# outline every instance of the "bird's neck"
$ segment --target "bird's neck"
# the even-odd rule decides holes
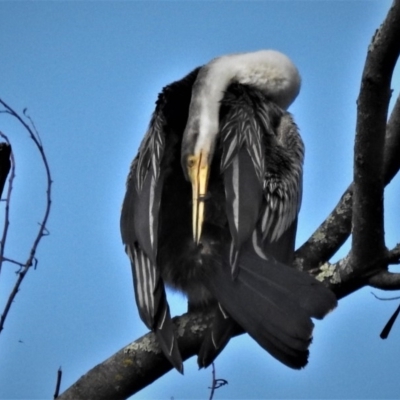
[[[212,157],[213,149],[219,129],[219,113],[221,101],[229,85],[234,82],[253,86],[262,91],[279,106],[285,109],[289,106],[298,94],[300,87],[300,77],[296,68],[286,56],[273,50],[266,50],[255,52],[229,55],[214,59],[208,64],[201,68],[193,87],[188,119],[184,135],[188,142],[195,142],[195,151],[202,149]]]
[[[208,148],[210,151],[219,130],[219,113],[221,101],[227,88],[235,75],[230,71],[224,68],[224,64],[221,59],[217,59],[216,61],[206,65],[200,71],[192,90],[192,94],[186,131],[189,136],[196,135],[197,137],[195,150]]]

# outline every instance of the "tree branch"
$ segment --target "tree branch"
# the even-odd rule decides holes
[[[368,284],[373,287],[376,288],[384,290],[400,290],[400,274],[398,273],[392,273],[388,271],[381,271],[380,273],[375,275],[369,279]]]
[[[47,186],[46,193],[46,203],[45,210],[39,229],[31,247],[28,258],[18,272],[18,277],[11,291],[8,299],[5,305],[3,312],[0,317],[0,333],[4,328],[4,324],[14,300],[27,273],[31,266],[37,264],[37,260],[35,256],[38,246],[43,236],[47,236],[48,232],[46,226],[51,207],[51,192],[52,182],[50,169],[45,152],[38,133],[32,120],[28,115],[27,117],[31,124],[31,126],[24,121],[21,116],[6,103],[0,99],[0,103],[4,108],[3,112],[10,115],[18,120],[23,125],[39,152],[45,169]],[[3,257],[4,249],[4,242],[1,254]],[[26,108],[23,113],[26,117]],[[2,257],[1,262],[5,259]]]
[[[301,270],[312,270],[327,262],[338,250],[344,243],[351,234],[352,218],[353,192],[353,183],[351,183],[333,210],[325,220],[302,246],[296,251],[295,255],[294,266]],[[393,109],[386,128],[383,168],[384,185],[387,186],[400,169],[400,97],[399,95]]]
[[[328,261],[338,250],[344,243],[350,235],[352,223],[353,187],[353,183],[351,183],[333,210],[322,224],[316,230],[304,244],[296,251],[294,265],[301,270],[311,270]],[[397,99],[386,128],[383,169],[383,179],[385,187],[389,183],[398,172],[400,168],[400,95]]]
[[[354,184],[353,207],[353,234],[351,262],[359,268],[372,259],[381,259],[385,251],[383,217],[383,166],[386,123],[391,91],[390,85],[395,64],[400,52],[400,0],[395,0],[384,22],[375,34],[369,47],[362,78],[360,94],[358,100],[356,133],[354,153]]]
[[[111,357],[93,368],[57,398],[57,400],[114,400],[125,399],[133,394],[146,387],[172,369],[172,366],[162,353],[154,333],[148,333],[117,352]],[[173,318],[179,348],[184,361],[196,354],[203,339],[205,331],[211,322],[212,316],[203,312],[192,312]]]
[[[386,269],[382,269],[382,263],[386,266],[390,264],[400,264],[400,244],[390,251],[386,251],[383,259],[378,259],[374,258],[361,268],[354,268],[351,259],[351,252],[337,262],[331,264],[328,261],[312,272],[316,274],[315,278],[324,283],[332,289],[338,298],[342,298],[360,288],[366,285],[370,285],[374,287],[386,290],[396,290],[400,289],[400,274],[388,272]]]
[[[353,185],[351,184],[342,196],[337,205],[325,220],[310,237],[295,253],[295,257],[293,265],[297,268],[304,271],[313,270],[329,260],[338,250],[342,246],[349,236],[351,231],[352,206],[353,200]]]

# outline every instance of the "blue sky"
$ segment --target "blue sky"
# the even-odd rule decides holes
[[[119,235],[119,215],[128,168],[147,126],[158,93],[162,87],[216,56],[228,53],[273,48],[288,54],[299,68],[303,81],[301,93],[290,109],[299,125],[306,147],[304,194],[298,233],[298,244],[302,244],[332,209],[352,179],[352,156],[357,95],[368,43],[385,16],[391,1],[370,1],[140,2],[0,2],[0,97],[18,111],[26,107],[41,134],[53,175],[53,207],[48,226],[50,233],[39,246],[37,270],[29,272],[17,297],[0,338],[0,399],[41,399],[53,397],[57,367],[63,367],[62,391],[89,369],[147,331],[136,312],[129,264]],[[400,321],[394,328],[388,340],[380,341],[379,334],[398,302],[378,302],[366,288],[342,300],[337,310],[316,326],[309,365],[302,371],[293,371],[279,364],[246,335],[234,339],[216,361],[217,375],[230,383],[216,392],[215,399],[300,398],[395,398],[399,395]],[[7,257],[25,261],[43,212],[45,179],[38,155],[24,131],[10,118],[0,116],[0,129],[12,140],[17,166]],[[185,362],[185,376],[173,371],[133,398],[139,399],[174,399],[207,398],[211,379],[211,371],[197,371],[195,358]],[[399,241],[400,218],[398,204],[400,182],[397,176],[386,193],[386,240],[389,248]],[[0,310],[7,298],[15,277],[15,267],[5,264],[0,277]],[[183,313],[186,303],[181,295],[173,294],[171,298],[173,314]],[[400,73],[397,67],[393,85],[395,97],[400,91]],[[377,295],[398,295],[373,290]],[[347,254],[348,247],[334,258]]]

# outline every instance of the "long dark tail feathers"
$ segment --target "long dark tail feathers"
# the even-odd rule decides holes
[[[211,278],[205,277],[205,284],[230,316],[266,350],[273,356],[289,367],[297,369],[304,367],[307,363],[309,346],[312,338],[313,324],[311,318],[322,318],[335,307],[337,302],[334,294],[322,284],[306,273],[301,272],[282,264],[271,258],[264,259],[258,256],[251,246],[244,245],[238,263],[240,271],[236,280],[232,281],[229,258],[229,253],[215,269],[215,273]],[[225,341],[225,346],[229,339]]]
[[[154,329],[156,335],[161,348],[164,354],[174,367],[176,369],[177,369],[182,375],[184,371],[182,358],[179,350],[176,337],[173,329],[173,325],[170,314],[169,308],[166,303],[165,306],[161,311],[157,317],[157,323]]]
[[[220,304],[216,304],[214,312],[214,319],[212,324],[206,333],[198,355],[198,364],[199,368],[208,368],[228,343],[231,337],[240,332],[242,333],[243,329],[237,324],[223,308]]]

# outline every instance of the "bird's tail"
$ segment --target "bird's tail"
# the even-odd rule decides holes
[[[273,356],[284,364],[292,368],[298,369],[306,366],[309,352],[308,348],[311,342],[313,326],[312,318],[321,319],[336,306],[337,302],[335,295],[321,283],[308,274],[289,267],[270,257],[261,258],[250,245],[246,245],[241,249],[239,263],[239,275],[233,280],[232,278],[228,254],[216,268],[212,277],[204,277],[205,284],[218,301],[222,307],[231,318]],[[230,335],[221,334],[226,328],[233,329],[234,322],[226,318],[221,313],[220,318],[216,318],[205,340],[201,353],[203,360],[199,360],[199,366],[208,366],[229,341]]]

